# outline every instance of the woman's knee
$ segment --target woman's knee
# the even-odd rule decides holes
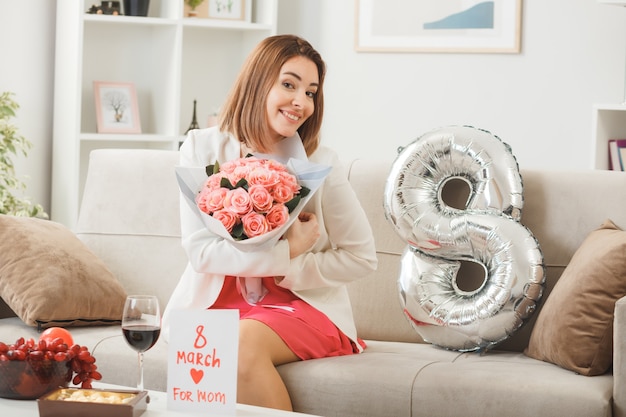
[[[274,365],[296,361],[298,358],[278,335],[270,327],[259,321],[248,319],[240,320],[239,337],[239,357],[240,365],[245,364],[252,365],[268,361]]]

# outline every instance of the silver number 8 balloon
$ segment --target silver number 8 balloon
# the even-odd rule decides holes
[[[543,255],[537,241],[529,230],[520,223],[523,202],[521,177],[516,160],[507,144],[487,131],[467,126],[452,126],[431,131],[400,150],[386,182],[384,200],[385,216],[407,245],[402,256],[398,287],[403,310],[413,327],[426,342],[448,349],[462,351],[487,350],[509,337],[532,315],[542,294],[545,278]]]

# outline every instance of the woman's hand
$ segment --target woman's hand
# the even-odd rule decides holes
[[[289,242],[290,254],[290,258],[293,258],[302,254],[311,248],[316,242],[320,235],[318,222],[316,217],[313,213],[301,212],[299,215],[297,220],[291,225],[286,234],[286,238]]]

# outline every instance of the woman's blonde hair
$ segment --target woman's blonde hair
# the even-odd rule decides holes
[[[220,130],[231,133],[242,142],[248,146],[258,151],[267,153],[271,151],[273,144],[271,132],[267,117],[266,104],[268,95],[279,76],[280,70],[286,61],[294,57],[302,56],[311,60],[317,67],[319,79],[319,86],[314,99],[314,112],[303,124],[298,131],[308,156],[317,149],[320,141],[319,137],[323,115],[323,85],[325,74],[325,64],[320,55],[305,39],[292,35],[275,35],[267,38],[260,42],[248,57],[223,107],[219,120]]]

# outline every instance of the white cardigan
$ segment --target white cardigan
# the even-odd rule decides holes
[[[163,316],[163,336],[167,340],[169,336],[169,313],[174,309],[207,309],[217,300],[226,275],[243,276],[285,276],[279,285],[292,291],[299,297],[327,315],[351,340],[356,341],[356,332],[346,284],[364,276],[376,268],[377,262],[372,230],[356,196],[349,183],[335,152],[321,145],[309,158],[311,162],[332,166],[331,171],[321,186],[309,201],[303,211],[316,213],[320,228],[320,238],[310,251],[290,260],[287,240],[281,240],[272,248],[258,252],[242,252],[225,240],[209,231],[181,196],[181,222],[182,244],[188,256],[189,262],[169,301]],[[180,150],[180,165],[185,166],[202,166],[232,160],[240,157],[240,142],[230,135],[219,132],[215,127],[190,132]]]

